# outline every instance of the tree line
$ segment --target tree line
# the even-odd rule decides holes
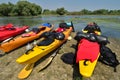
[[[113,10],[101,9],[92,11],[85,9],[80,10],[82,11],[75,11],[71,12],[67,11],[64,7],[58,8],[56,10],[52,10],[46,9],[42,10],[42,7],[39,5],[34,4],[36,3],[31,3],[27,1],[19,1],[15,4],[8,2],[9,3],[4,3],[0,4],[0,16],[30,16],[45,15],[120,15],[120,10]]]
[[[9,4],[4,3],[0,4],[0,16],[32,16],[30,15],[35,16],[41,14],[42,10],[42,8],[40,6],[33,3],[31,3],[27,1],[18,1],[17,4],[13,4],[9,2],[7,3]]]

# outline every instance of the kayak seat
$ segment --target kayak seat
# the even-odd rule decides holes
[[[38,33],[40,32],[40,29],[38,28],[32,28],[32,31],[37,34]]]
[[[59,40],[64,40],[65,36],[62,32],[44,32],[40,37],[50,38],[53,39],[51,38]]]
[[[83,62],[84,66],[88,66],[87,62],[90,60],[86,59],[85,58],[84,64]]]
[[[65,36],[63,33],[59,32],[58,31],[55,35],[55,38],[58,40],[64,40]]]
[[[59,28],[69,29],[71,25],[68,23],[63,23],[65,22],[59,24]]]
[[[7,30],[15,30],[14,25],[10,23],[6,25],[3,27]]]
[[[36,45],[41,46],[45,46],[50,45],[53,41],[54,43],[54,39],[52,38],[47,38],[45,39]]]
[[[6,30],[15,30],[17,29],[13,27],[11,28],[6,28]]]

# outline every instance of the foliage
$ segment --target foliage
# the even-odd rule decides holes
[[[101,14],[105,15],[108,14],[109,11],[105,9],[101,9],[93,11],[92,15],[93,14]]]
[[[19,3],[18,1],[16,5],[15,5],[11,3],[5,4],[6,3],[0,4],[0,15],[5,16],[35,16],[41,14],[42,10],[42,8],[40,6],[33,3],[31,3],[27,1],[19,1]]]
[[[64,7],[60,8],[57,8],[56,13],[60,15],[63,15],[67,12],[64,8]]]
[[[2,3],[0,6],[0,15],[9,16],[9,15],[11,12],[14,5],[13,4],[9,2],[8,4]]]
[[[7,3],[9,4],[4,3],[0,4],[0,16],[35,16],[43,14],[44,15],[120,15],[120,10],[114,10],[100,9],[92,11],[85,9],[80,10],[82,11],[74,11],[70,12],[66,10],[65,9],[64,7],[60,8],[58,8],[55,10],[44,9],[43,12],[41,6],[37,5],[33,3],[27,2],[29,1],[21,0],[19,1],[15,4],[13,4],[9,2]]]
[[[46,15],[53,14],[57,14],[56,11],[47,9],[44,9],[42,14]]]
[[[85,14],[91,14],[91,11],[90,11],[86,9],[82,9],[80,12],[80,14],[84,15]]]
[[[82,9],[81,11],[71,12],[67,13],[70,15],[120,15],[120,10],[112,10],[102,9],[91,11],[90,11],[86,9]]]

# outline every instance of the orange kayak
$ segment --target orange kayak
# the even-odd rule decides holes
[[[35,33],[32,31],[26,34],[21,35],[7,42],[1,44],[0,46],[0,50],[2,50],[4,52],[9,52],[27,43],[39,38],[42,33],[48,31],[52,30],[53,28],[53,26],[49,27],[45,26],[39,26],[41,27],[37,29],[39,29],[39,32],[37,33]]]

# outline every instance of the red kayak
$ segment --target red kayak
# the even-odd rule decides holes
[[[8,24],[4,26],[0,27],[0,42],[9,38],[12,37],[16,36],[23,33],[24,31],[25,33],[25,30],[29,28],[28,26],[24,26],[20,27],[14,26],[14,25],[10,23],[11,24]]]

